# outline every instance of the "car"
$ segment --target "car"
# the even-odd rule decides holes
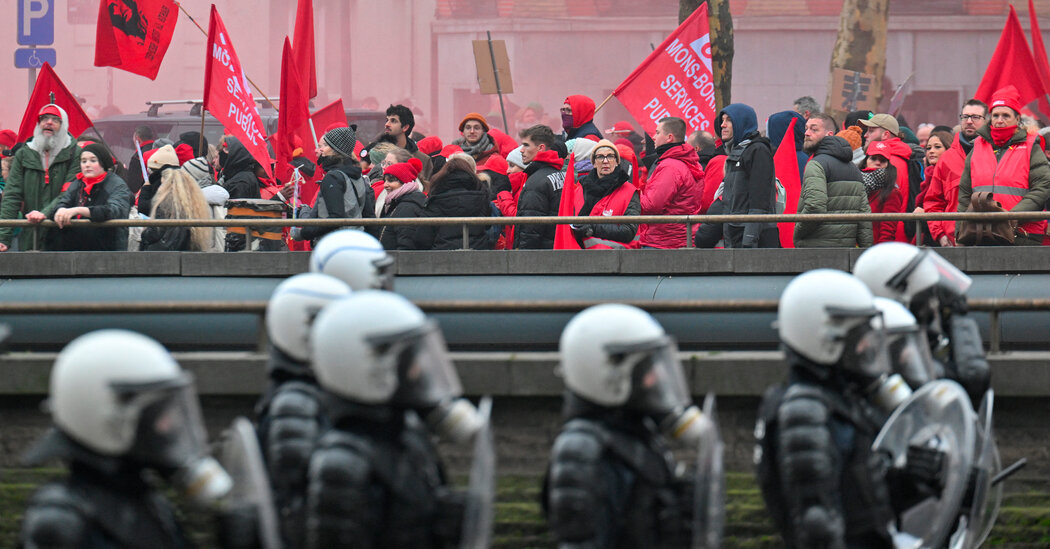
[[[148,110],[140,113],[108,117],[94,121],[94,127],[83,134],[97,136],[109,147],[120,161],[127,162],[136,151],[133,136],[136,128],[143,125],[152,127],[157,137],[177,141],[182,133],[193,131],[200,132],[202,125],[200,102],[186,101],[158,101],[148,103]],[[357,132],[362,142],[367,145],[370,136],[377,136],[382,132],[386,118],[384,112],[358,109],[345,109],[348,124],[357,124]],[[217,143],[223,134],[223,128],[219,121],[209,113],[205,113],[203,125],[205,138],[212,144]],[[264,131],[268,135],[276,134],[278,121],[277,111],[267,106],[259,109]],[[191,105],[189,110],[173,108],[178,105]]]

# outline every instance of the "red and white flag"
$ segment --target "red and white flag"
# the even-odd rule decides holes
[[[110,66],[155,79],[166,51],[169,47],[178,17],[178,6],[174,0],[100,0],[96,34],[95,66]]]
[[[707,3],[696,10],[612,92],[616,96],[649,135],[655,134],[658,120],[665,117],[679,117],[685,121],[690,133],[700,130],[713,131],[716,104],[713,77]]]
[[[273,178],[270,155],[267,150],[263,126],[251,89],[226,29],[213,3],[211,10],[207,47],[203,106],[235,137],[243,144],[252,156],[264,169],[268,178]]]
[[[68,132],[75,137],[79,137],[84,131],[93,126],[91,121],[74,95],[69,91],[49,64],[45,62],[38,75],[18,132],[17,142],[25,141],[33,136],[38,120],[39,112],[43,107],[52,102],[66,111],[69,123]],[[50,99],[53,93],[54,99]]]

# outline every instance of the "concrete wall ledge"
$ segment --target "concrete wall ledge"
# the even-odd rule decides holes
[[[395,252],[398,276],[482,275],[553,275],[640,274],[666,275],[705,274],[794,274],[817,268],[850,269],[862,250],[842,248],[825,249],[729,250],[714,249],[573,251],[524,250],[518,251],[483,251]],[[308,252],[201,253],[157,252],[29,252],[3,254],[0,264],[0,278],[70,277],[77,276],[232,276],[284,277],[307,271],[309,256]],[[1050,247],[954,248],[937,251],[966,273],[1050,273]]]
[[[451,353],[468,395],[486,394],[503,397],[531,397],[558,396],[563,392],[563,383],[555,373],[558,353]],[[782,352],[681,353],[692,394],[701,395],[711,391],[722,396],[760,397],[767,387],[784,379],[786,372]],[[179,363],[195,375],[199,394],[213,396],[247,396],[261,393],[266,384],[265,355],[256,353],[224,352],[173,353]],[[999,397],[1050,397],[1050,352],[1016,352],[989,356],[993,374],[993,387]],[[47,392],[50,369],[56,357],[55,353],[7,353],[0,356],[0,395],[44,396]]]

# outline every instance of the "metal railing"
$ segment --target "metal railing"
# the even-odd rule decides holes
[[[0,302],[0,315],[117,314],[153,314],[238,313],[259,315],[261,324],[266,311],[267,301],[248,300],[244,301],[167,301],[145,302]],[[415,304],[426,313],[575,313],[592,306],[609,302],[596,300],[541,301],[503,300],[415,300]],[[778,300],[770,299],[748,300],[639,300],[617,301],[654,313],[768,313],[777,311]],[[1050,298],[1036,299],[972,298],[968,300],[969,310],[989,313],[990,332],[989,337],[990,353],[1001,353],[1001,337],[1000,330],[1001,314],[1007,312],[1042,311],[1050,310]]]
[[[473,226],[511,225],[610,224],[684,224],[686,229],[686,247],[693,247],[693,226],[706,223],[858,222],[877,221],[898,221],[914,223],[917,235],[922,235],[921,224],[926,221],[991,221],[1014,220],[1021,222],[1050,220],[1050,211],[1032,212],[940,212],[908,213],[830,214],[697,215],[584,216],[472,217],[394,218],[272,219],[121,219],[98,222],[86,220],[72,220],[71,225],[75,227],[228,227],[252,229],[278,227],[311,227],[440,226],[461,225],[463,237],[463,249],[469,249],[469,228]],[[51,228],[58,227],[52,220],[35,223],[23,220],[0,220],[0,227],[9,227],[34,229],[38,227]],[[251,249],[251,230],[246,230],[246,251]],[[35,248],[38,231],[33,230]]]

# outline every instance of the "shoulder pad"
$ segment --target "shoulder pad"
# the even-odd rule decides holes
[[[288,382],[279,387],[272,397],[270,404],[271,416],[308,416],[313,417],[319,415],[321,411],[318,388],[303,382]]]
[[[777,412],[778,422],[783,430],[793,426],[804,425],[818,425],[827,423],[829,415],[829,409],[824,396],[818,388],[803,384],[796,384],[789,387],[785,393],[784,398]]]
[[[566,424],[562,431],[557,437],[552,448],[551,462],[562,461],[591,462],[598,461],[604,453],[607,435],[599,426],[584,420],[573,420]]]
[[[58,549],[79,547],[84,539],[90,513],[88,507],[65,485],[58,482],[41,487],[32,497],[24,515],[21,537],[26,549],[35,549],[39,548]]]
[[[311,484],[318,483],[336,488],[343,486],[359,486],[365,483],[372,473],[371,459],[369,453],[359,451],[361,447],[341,445],[322,448],[315,451],[310,461],[309,470],[309,476]]]

